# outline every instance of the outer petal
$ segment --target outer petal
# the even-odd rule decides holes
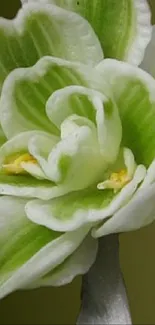
[[[94,239],[90,234],[86,238],[75,252],[70,256],[59,266],[52,271],[47,274],[41,279],[37,282],[35,282],[30,286],[31,288],[45,286],[59,286],[67,284],[71,282],[77,275],[81,275],[87,273],[90,268],[94,262],[96,257],[98,246],[98,241]]]
[[[155,26],[153,26],[152,36],[151,40],[146,49],[144,58],[142,62],[140,67],[149,73],[154,77],[155,77]]]
[[[47,118],[45,110],[46,102],[52,93],[56,90],[71,85],[81,85],[99,89],[100,89],[103,82],[96,71],[90,67],[84,65],[78,64],[55,58],[49,57],[43,57],[33,68],[17,69],[10,74],[6,80],[3,87],[0,104],[0,116],[2,127],[8,139],[21,132],[31,130],[43,130],[52,133],[59,134],[58,130],[52,122]]]
[[[134,154],[135,160],[138,164],[141,163],[148,167],[154,159],[155,155],[155,129],[154,125],[155,117],[155,80],[148,74],[144,71],[140,69],[119,61],[107,59],[98,65],[97,69],[102,75],[104,79],[110,84],[110,88],[113,92],[119,111],[122,123],[123,133],[123,145],[130,148]]]
[[[22,199],[17,199],[10,197],[0,197],[0,244],[1,248],[0,253],[0,299],[12,291],[25,286],[40,278],[63,262],[67,257],[75,251],[89,231],[90,227],[82,228],[75,232],[66,234],[56,233],[43,227],[38,226],[30,222],[26,217],[24,212],[24,208],[26,201]]]
[[[128,231],[138,229],[149,224],[154,221],[155,217],[155,199],[154,201],[155,193],[155,184],[151,185],[146,188],[139,190],[134,196],[129,203],[117,212],[101,226],[96,229],[92,229],[92,235],[96,238],[113,233]]]
[[[19,12],[18,16],[12,21],[7,20],[3,18],[0,19],[0,41],[1,45],[0,58],[0,67],[1,71],[0,78],[0,89],[3,82],[8,73],[17,67],[22,67],[31,66],[37,62],[39,58],[46,55],[50,55],[74,61],[78,61],[94,65],[103,59],[103,53],[99,42],[93,30],[87,21],[75,13],[70,12],[53,5],[45,3],[42,4],[38,1],[25,5]]]
[[[140,64],[143,58],[144,51],[151,37],[151,30],[150,16],[151,16],[147,0],[121,0],[117,1],[109,0],[82,0],[78,1],[72,0],[37,0],[43,3],[52,3],[76,12],[87,19],[90,23],[98,36],[104,51],[106,57],[116,58],[122,60],[124,60],[136,65]],[[35,0],[28,0],[28,2],[32,2]]]

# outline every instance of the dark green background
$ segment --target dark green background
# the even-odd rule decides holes
[[[128,293],[131,310],[134,324],[155,324],[155,222],[154,224],[139,231],[127,233],[120,236],[120,254],[121,264],[124,275]],[[67,286],[59,288],[52,288],[14,293],[0,302],[0,325],[5,324],[74,324],[80,303],[80,287],[81,279],[77,278],[73,283]],[[19,0],[0,0],[0,16],[8,17],[10,18],[14,16],[19,6]],[[155,0],[149,0],[153,11],[155,12]]]

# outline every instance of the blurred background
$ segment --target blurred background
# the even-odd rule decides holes
[[[120,235],[120,257],[121,265],[124,276],[128,294],[132,317],[134,324],[155,324],[155,223],[141,230]],[[14,293],[0,301],[0,325],[5,324],[75,324],[76,317],[78,313],[80,305],[80,292],[81,278],[79,277],[73,281],[70,285],[58,288],[48,288]],[[0,15],[11,19],[15,15],[20,5],[19,0],[0,0]],[[149,2],[154,15],[153,22],[155,22],[155,0],[150,0]]]

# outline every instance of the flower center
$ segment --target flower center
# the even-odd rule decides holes
[[[131,177],[129,177],[127,169],[123,169],[118,172],[112,173],[109,179],[105,181],[98,184],[97,187],[99,190],[108,189],[114,189],[114,192],[116,192],[121,189],[128,183],[131,181]]]
[[[37,164],[37,162],[35,158],[31,155],[29,153],[25,153],[21,155],[19,155],[8,157],[7,158],[5,162],[2,166],[3,170],[8,174],[23,174],[27,173],[24,168],[23,169],[22,163],[28,163]]]

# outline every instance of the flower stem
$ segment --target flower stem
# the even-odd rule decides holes
[[[99,248],[97,258],[95,263],[87,274],[83,276],[82,287],[82,304],[80,313],[77,321],[77,325],[92,324],[130,324],[132,323],[130,314],[129,309],[125,287],[120,267],[119,258],[119,243],[118,234],[102,237],[99,241]]]

